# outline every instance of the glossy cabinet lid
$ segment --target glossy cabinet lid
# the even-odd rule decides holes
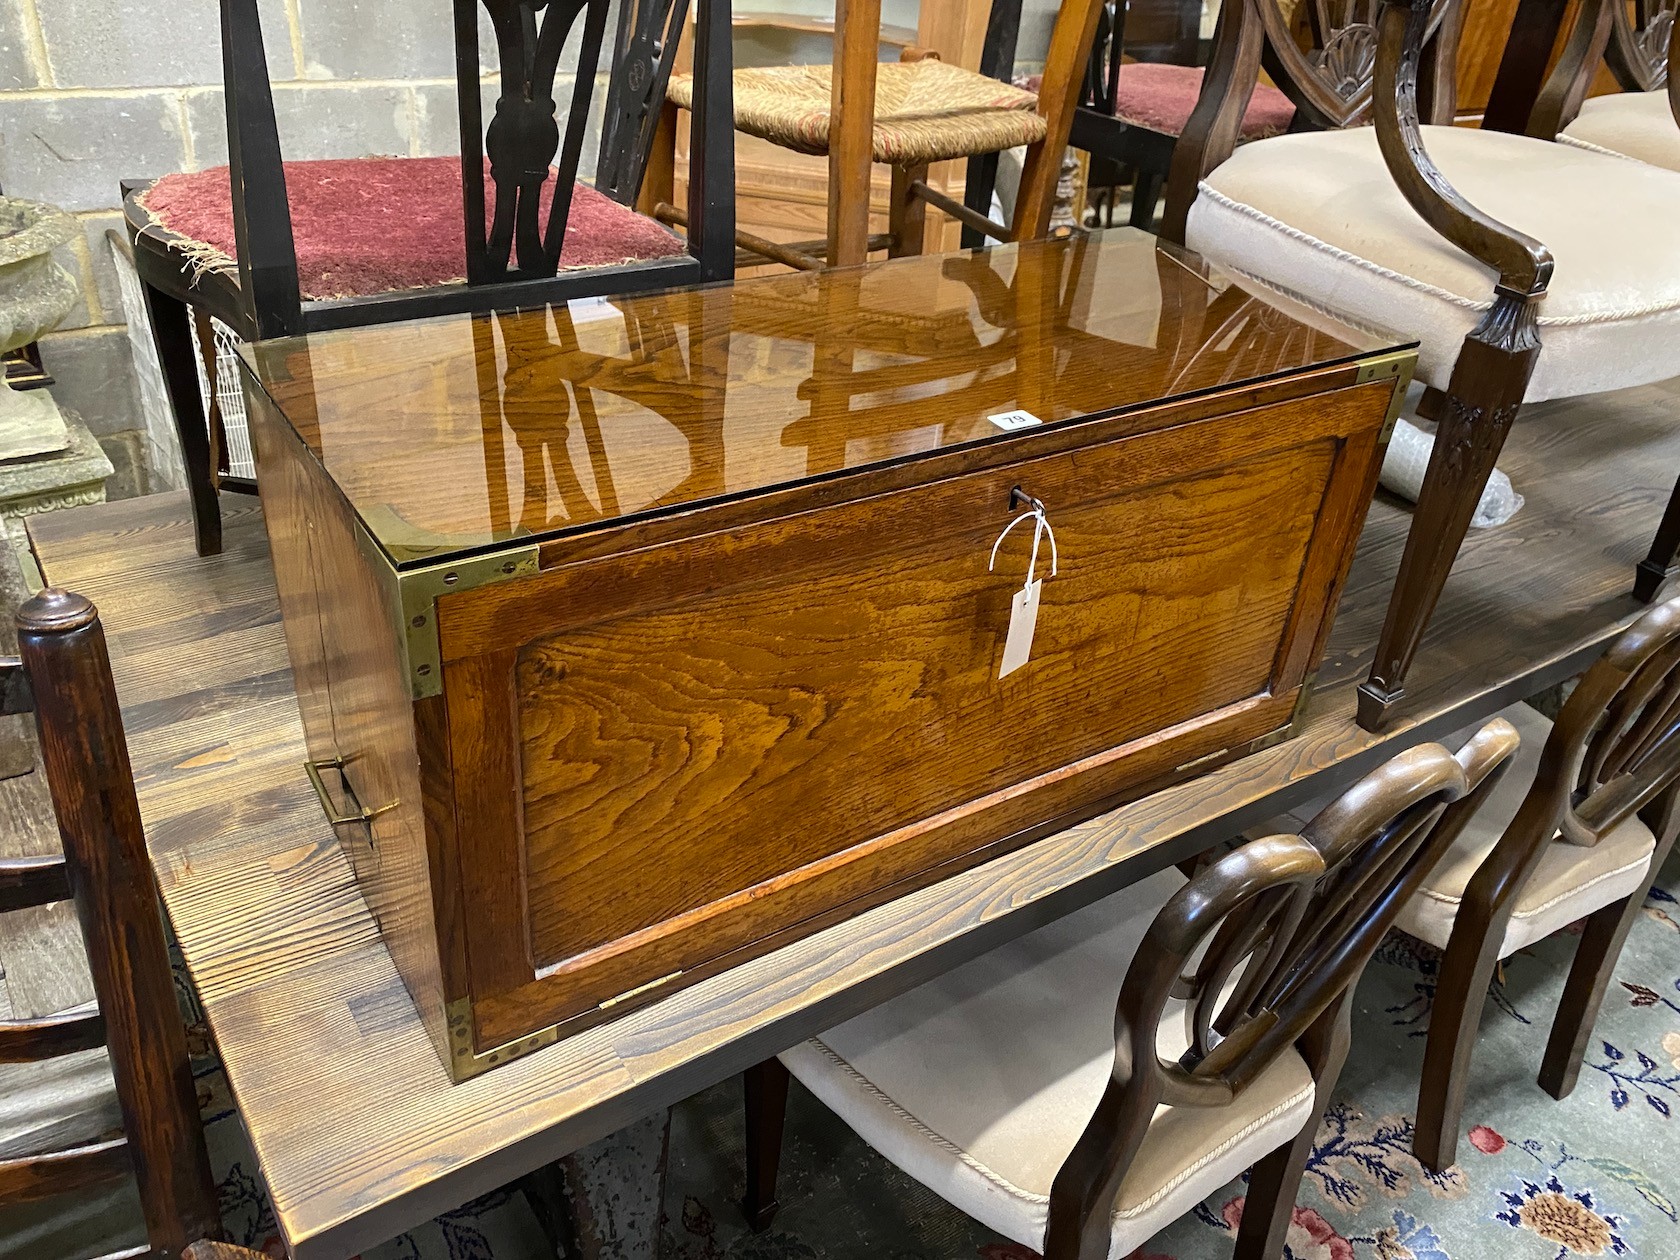
[[[727,285],[482,316],[451,316],[278,339],[243,348],[245,363],[396,564],[428,563],[508,542],[528,542],[895,464],[969,444],[1017,441],[1052,424],[1118,413],[1330,365],[1406,344],[1343,327],[1304,309],[1286,313],[1196,257],[1128,227],[1056,241],[745,280]]]

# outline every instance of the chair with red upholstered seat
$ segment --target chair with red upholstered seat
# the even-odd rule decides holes
[[[1094,45],[1084,98],[1074,117],[1069,143],[1100,158],[1135,170],[1130,225],[1151,230],[1177,141],[1200,97],[1205,71],[1200,66],[1153,61],[1122,62],[1130,5],[1119,0],[1109,5],[1109,32]],[[1240,123],[1239,139],[1244,142],[1279,135],[1288,130],[1296,115],[1295,105],[1284,92],[1268,84],[1257,84]],[[1199,16],[1201,5],[1190,5]]]
[[[593,182],[577,178],[592,101],[611,0],[453,0],[462,157],[282,160],[256,0],[220,0],[228,128],[229,166],[124,185],[125,219],[184,456],[200,554],[221,550],[218,488],[252,490],[255,483],[230,476],[219,408],[212,319],[246,340],[437,314],[488,311],[723,279],[734,272],[733,150],[728,4],[697,0],[696,59],[703,85],[696,94],[686,238],[635,210],[688,0],[625,0],[608,51],[610,73]],[[486,127],[480,93],[479,4],[495,30],[502,94]],[[576,60],[569,101],[562,112],[554,100],[562,53]],[[202,351],[210,401],[207,413],[197,358]]]

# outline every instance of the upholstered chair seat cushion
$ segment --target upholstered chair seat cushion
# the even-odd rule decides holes
[[[285,162],[284,169],[298,263],[300,295],[307,301],[352,297],[465,282],[465,239],[459,158],[370,158]],[[171,242],[198,272],[237,271],[237,254],[227,167],[164,176],[139,195],[138,203],[156,225],[175,235]],[[580,183],[575,188],[560,259],[561,269],[591,268],[682,255],[685,244],[660,224]],[[546,184],[538,218],[546,226],[552,184]],[[494,215],[494,185],[486,175],[487,218]]]
[[[1432,230],[1405,200],[1383,162],[1373,128],[1282,135],[1241,146],[1202,183],[1188,220],[1187,244],[1288,307],[1329,314],[1358,325],[1420,340],[1419,378],[1445,388],[1464,338],[1491,305],[1496,274]],[[1680,330],[1680,173],[1530,137],[1450,127],[1425,127],[1424,147],[1449,181],[1481,211],[1546,243],[1555,258],[1555,274],[1538,314],[1543,347],[1527,392],[1531,401],[1645,384],[1676,375]]]
[[[1563,143],[1602,153],[1627,157],[1653,165],[1680,172],[1680,124],[1676,121],[1665,90],[1614,94],[1587,99],[1582,105],[1579,115],[1557,138]]]
[[[1169,869],[994,951],[783,1054],[789,1071],[886,1158],[982,1223],[1032,1250],[1042,1250],[1052,1180],[1088,1122],[1104,1090],[1113,1064],[1115,1008],[1122,980],[1147,926],[1184,878]],[[1313,1114],[1314,1082],[1304,1061],[1289,1049],[1231,1103],[1221,1108],[1161,1107],[1125,1179],[1114,1216],[1110,1257],[1119,1260],[1264,1155],[1292,1139]],[[1163,1021],[1159,1050],[1174,1059],[1186,1046],[1182,1017]]]
[[[1655,846],[1654,835],[1638,818],[1631,818],[1604,836],[1596,847],[1578,846],[1556,836],[1549,842],[1536,869],[1519,894],[1498,954],[1502,959],[1635,890],[1643,880]],[[1468,883],[1516,814],[1535,776],[1552,723],[1527,703],[1517,703],[1500,712],[1518,731],[1521,742],[1507,772],[1414,897],[1402,909],[1395,923],[1407,933],[1445,949]],[[1298,831],[1330,798],[1301,806],[1268,824],[1267,830]],[[1441,741],[1449,747],[1458,747],[1481,727],[1479,723]]]
[[[1048,125],[1036,111],[1037,97],[1031,92],[932,58],[910,63],[881,63],[877,69],[872,161],[908,166],[999,151],[1043,139]],[[828,153],[831,118],[832,65],[800,65],[737,69],[733,78],[735,128],[797,152],[819,155]],[[685,110],[693,107],[693,77],[674,74],[668,86],[668,99]]]
[[[1637,889],[1647,872],[1655,845],[1653,833],[1635,816],[1608,832],[1595,847],[1579,846],[1556,836],[1548,843],[1536,869],[1519,895],[1498,954],[1502,959]],[[1541,753],[1552,723],[1529,705],[1518,703],[1501,714],[1517,727],[1522,742],[1510,769],[1417,894],[1401,911],[1396,924],[1412,935],[1445,949],[1467,884],[1518,811],[1538,768]]]
[[[1118,75],[1114,115],[1132,125],[1174,137],[1181,134],[1200,95],[1205,71],[1199,67],[1140,62],[1122,66]],[[1270,84],[1260,83],[1256,87],[1242,120],[1240,137],[1249,140],[1279,135],[1287,130],[1295,116],[1295,107],[1286,94]]]

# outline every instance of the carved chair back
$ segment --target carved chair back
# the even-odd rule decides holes
[[[568,295],[556,279],[587,129],[595,112],[602,118],[594,187],[622,205],[635,204],[690,0],[620,0],[616,32],[608,43],[607,26],[613,0],[452,0],[468,289],[484,291],[464,304],[457,288],[448,310],[480,310],[558,300]],[[285,178],[256,0],[221,0],[231,186],[241,285],[259,337],[305,331]],[[733,158],[727,0],[698,0],[696,56],[709,88],[696,99],[688,248],[701,265],[695,275],[663,275],[656,287],[729,276],[733,268]],[[482,103],[481,4],[492,33],[500,93],[487,124]],[[366,301],[366,319],[336,319],[338,325],[428,314],[422,290],[408,307]],[[603,110],[591,108],[605,46],[609,78]],[[644,288],[626,277],[621,285],[596,286],[594,293]],[[570,91],[556,90],[570,74]]]
[[[1520,808],[1466,890],[1466,902],[1480,908],[1507,904],[1531,875],[1548,843],[1559,834],[1566,842],[1589,847],[1634,815],[1644,813],[1659,831],[1680,822],[1668,809],[1680,782],[1680,598],[1648,611],[1585,673],[1562,708],[1542,753],[1535,778]]]
[[[1116,1048],[1112,1078],[1092,1119],[1052,1184],[1046,1256],[1104,1255],[1115,1198],[1158,1106],[1222,1106],[1261,1075],[1287,1048],[1297,1045],[1322,1086],[1333,1069],[1331,1042],[1346,1038],[1346,998],[1395,916],[1491,790],[1518,744],[1511,725],[1495,719],[1454,755],[1436,743],[1420,745],[1386,763],[1320,812],[1299,835],[1276,835],[1245,843],[1196,875],[1163,907],[1148,930],[1123,983],[1116,1014]],[[1158,1030],[1176,1001],[1189,1045],[1178,1061],[1164,1061],[1158,1052]]]
[[[1199,180],[1231,155],[1262,68],[1296,106],[1295,130],[1337,129],[1381,121],[1397,112],[1414,114],[1412,122],[1451,123],[1456,102],[1455,57],[1463,20],[1462,0],[1304,0],[1298,7],[1285,0],[1227,0],[1222,9],[1201,97],[1178,143],[1169,189],[1165,235],[1182,242],[1184,222]],[[1390,29],[1391,51],[1386,69],[1381,54],[1385,23]]]
[[[1675,42],[1680,0],[1611,0],[1611,35],[1604,54],[1609,67],[1625,91],[1657,91],[1669,83],[1671,46]]]
[[[1550,140],[1574,121],[1595,79],[1601,57],[1625,92],[1661,91],[1666,85],[1676,119],[1680,123],[1680,84],[1670,72],[1672,64],[1680,58],[1680,0],[1583,0],[1565,39],[1561,53],[1536,98],[1527,123],[1528,134]],[[1538,82],[1537,67],[1528,67],[1528,73]]]
[[[122,1134],[59,1151],[0,1160],[0,1204],[29,1202],[132,1176],[137,1180],[148,1244],[107,1260],[174,1259],[193,1241],[220,1236],[221,1228],[182,1025],[102,628],[93,605],[80,596],[50,588],[24,604],[18,615],[20,657],[0,658],[0,712],[35,712],[43,767],[59,824],[63,856],[0,859],[0,913],[74,899],[98,1007],[37,1019],[0,1022],[0,1062],[27,1064],[106,1046],[122,1118]]]

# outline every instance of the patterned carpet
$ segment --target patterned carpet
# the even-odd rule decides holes
[[[1679,857],[1668,865],[1632,933],[1576,1090],[1563,1104],[1551,1101],[1534,1083],[1544,1037],[1574,942],[1564,933],[1510,959],[1485,1016],[1465,1120],[1472,1127],[1457,1167],[1438,1177],[1423,1170],[1408,1153],[1414,1093],[1440,956],[1396,933],[1384,945],[1357,994],[1353,1050],[1310,1165],[1289,1243],[1293,1260],[1567,1260],[1579,1256],[1680,1257],[1680,874]],[[663,1260],[1026,1260],[1032,1253],[992,1235],[883,1161],[794,1083],[780,1189],[783,1209],[769,1232],[747,1232],[737,1209],[744,1169],[739,1087],[730,1080],[685,1101],[673,1113],[658,1255]],[[522,1192],[504,1188],[365,1254],[367,1260],[531,1260],[555,1255]],[[205,1031],[195,1018],[192,1036],[201,1101],[230,1238],[282,1258],[272,1214]],[[576,1168],[592,1200],[611,1205],[596,1215],[592,1254],[646,1260],[653,1232],[648,1143],[657,1126],[648,1123],[581,1153]],[[96,1252],[88,1239],[136,1239],[131,1192],[81,1203],[38,1229],[0,1229],[0,1256],[47,1260]],[[1244,1191],[1237,1181],[1151,1241],[1133,1260],[1227,1260]],[[197,1007],[183,985],[183,1003],[194,1017]]]

